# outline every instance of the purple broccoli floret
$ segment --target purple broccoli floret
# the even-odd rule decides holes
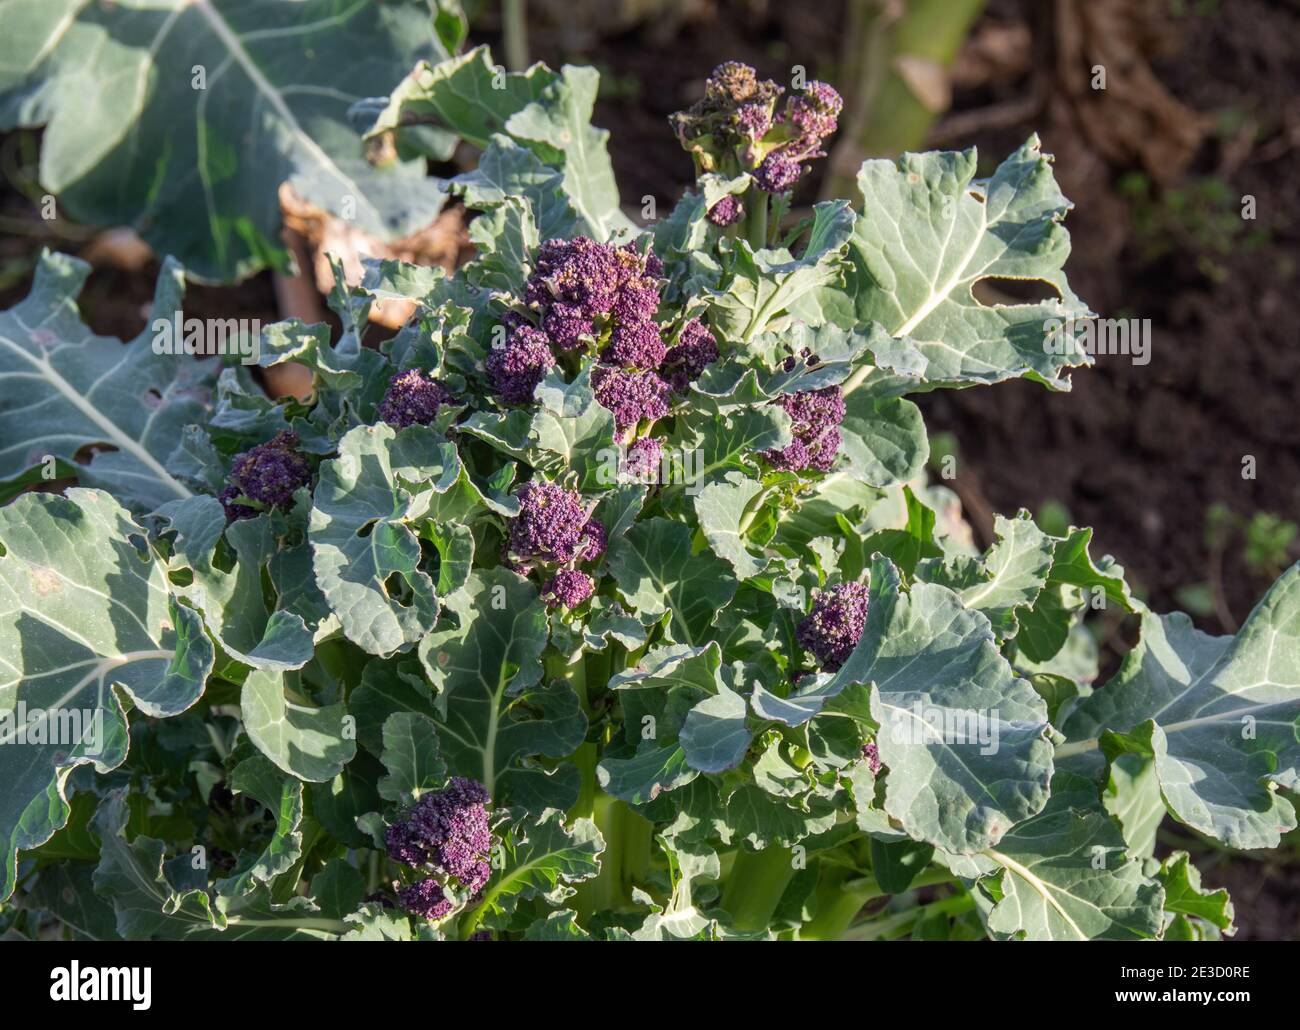
[[[706,83],[706,97],[733,105],[740,104],[754,95],[759,86],[756,69],[752,66],[740,61],[727,61],[715,67]]]
[[[668,415],[670,386],[654,372],[638,372],[602,367],[592,371],[592,384],[596,400],[613,413],[617,431],[621,434],[643,421],[653,421]]]
[[[656,437],[646,437],[637,440],[627,447],[625,452],[623,470],[626,475],[640,481],[653,481],[659,471],[662,458],[662,442]]]
[[[419,866],[428,861],[428,854],[415,827],[408,821],[401,821],[388,826],[385,831],[385,842],[387,854],[393,861],[412,866]]]
[[[294,491],[310,483],[311,471],[307,458],[297,450],[300,440],[294,432],[283,430],[270,440],[238,455],[226,480],[227,484],[219,496],[228,520],[234,521],[253,517],[265,509],[292,505]],[[255,502],[255,506],[242,501]]]
[[[558,302],[551,305],[543,319],[543,329],[552,342],[562,350],[571,351],[583,347],[587,341],[583,338],[595,335],[595,327],[593,318],[584,314],[581,308],[575,305]]]
[[[394,860],[417,868],[430,867],[456,883],[471,895],[477,894],[490,878],[491,829],[487,810],[488,792],[481,784],[467,778],[453,777],[445,789],[423,796],[404,820],[389,827],[385,836],[388,853]],[[451,912],[452,904],[445,897],[444,885],[434,878],[429,878],[399,890],[399,900],[407,910],[434,920]]]
[[[786,192],[792,188],[804,172],[804,168],[798,157],[790,155],[783,149],[769,153],[754,173],[754,182],[762,190],[768,193],[775,194]]]
[[[531,402],[534,390],[554,365],[555,361],[547,334],[530,326],[524,325],[513,328],[504,344],[492,347],[485,360],[485,367],[492,390],[507,404],[525,404]]]
[[[595,561],[604,554],[608,544],[607,532],[603,524],[597,518],[590,518],[583,527],[581,537],[578,559],[582,561]]]
[[[576,608],[590,597],[594,591],[594,582],[590,576],[580,570],[567,569],[559,571],[543,588],[542,595],[549,607],[563,607],[571,609]]]
[[[657,326],[652,320],[629,324],[622,324],[612,332],[609,344],[601,356],[606,362],[628,368],[651,370],[657,368],[664,359],[667,350]]]
[[[591,317],[608,312],[626,276],[625,266],[619,258],[617,249],[599,243],[587,237],[578,237],[570,241],[548,240],[541,245],[536,268],[526,287],[525,297],[528,303],[543,306],[559,301],[577,307],[583,315]]]
[[[825,672],[833,672],[838,670],[854,650],[864,631],[868,609],[869,589],[864,583],[844,583],[821,592],[815,600],[811,612],[798,624],[796,636],[801,647],[816,656]]]
[[[442,919],[451,912],[454,906],[446,896],[442,885],[435,879],[431,877],[398,889],[398,898],[402,907],[412,914],[431,920]]]
[[[390,382],[384,397],[377,408],[378,418],[399,430],[415,424],[428,425],[434,421],[442,405],[451,400],[451,396],[442,386],[419,369],[412,368],[395,376]]]
[[[520,512],[512,521],[509,540],[510,551],[519,558],[564,563],[573,560],[584,546],[585,529],[588,519],[580,495],[557,484],[533,479],[520,488],[517,495],[521,505]]]
[[[789,97],[786,104],[785,118],[797,131],[798,135],[793,145],[805,158],[813,156],[823,140],[833,134],[837,128],[837,119],[843,107],[843,100],[836,90],[825,82],[815,81],[809,83],[803,92]]]
[[[629,278],[618,291],[609,311],[621,326],[647,322],[654,318],[659,305],[659,284],[649,276],[636,275]]]
[[[787,471],[801,471],[809,468],[828,472],[834,465],[842,439],[839,427],[846,413],[842,392],[837,385],[814,391],[806,391],[782,396],[779,402],[792,419],[793,440],[784,448],[763,452],[764,456],[774,468]]]
[[[681,391],[700,377],[707,365],[717,360],[719,353],[716,339],[699,318],[693,318],[685,323],[678,337],[678,342],[667,351],[661,371],[663,376],[674,390]]]
[[[874,776],[878,775],[882,767],[882,763],[880,759],[877,745],[873,741],[862,745],[861,754],[863,760],[867,761],[870,772]]]
[[[744,215],[744,207],[739,197],[732,194],[728,194],[715,203],[707,212],[707,219],[715,225],[724,228],[732,225],[739,221]]]
[[[771,129],[773,121],[771,103],[760,101],[741,104],[736,113],[736,125],[741,135],[750,141],[756,141],[760,139]]]

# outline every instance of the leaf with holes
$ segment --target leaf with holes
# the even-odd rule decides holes
[[[77,259],[47,252],[41,255],[30,295],[18,305],[0,314],[0,482],[9,482],[42,465],[53,473],[55,460],[69,463],[81,483],[110,490],[121,502],[143,511],[190,495],[190,489],[168,469],[168,457],[181,446],[183,427],[202,418],[211,387],[210,367],[185,354],[155,354],[149,328],[128,344],[93,334],[80,320],[75,303],[91,268]],[[170,260],[163,265],[155,292],[153,317],[170,323],[182,307],[183,271]],[[93,451],[84,465],[75,460]]]

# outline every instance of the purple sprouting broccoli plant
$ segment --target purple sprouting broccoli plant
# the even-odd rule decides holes
[[[296,433],[286,430],[280,432],[272,439],[238,455],[227,478],[227,485],[218,496],[229,521],[251,518],[265,510],[291,507],[295,491],[308,485],[311,479],[311,467],[307,459],[298,449],[300,441]]]
[[[390,382],[385,394],[377,408],[378,419],[399,430],[414,425],[430,425],[436,418],[441,407],[453,399],[442,385],[419,369],[412,368],[395,376]]]
[[[545,332],[527,325],[518,325],[510,331],[504,343],[491,349],[486,357],[485,366],[491,388],[504,403],[514,405],[526,404],[532,401],[534,391],[555,363],[549,339]]]
[[[389,826],[384,836],[389,856],[393,861],[436,874],[398,890],[399,902],[411,913],[438,920],[452,911],[453,905],[444,890],[449,884],[472,898],[483,889],[491,875],[489,857],[492,845],[492,829],[488,810],[489,794],[481,783],[462,777],[452,777],[445,789],[422,796],[405,818]]]
[[[816,657],[825,671],[833,672],[838,670],[859,642],[865,627],[868,609],[869,589],[864,583],[848,582],[821,591],[815,599],[811,611],[798,625],[796,635],[799,645]]]
[[[125,935],[234,937],[274,908],[274,934],[480,939],[701,937],[1190,938],[1232,933],[1223,892],[1199,890],[1186,855],[1149,860],[1106,809],[1158,797],[1176,819],[1233,847],[1274,848],[1293,817],[1295,691],[1273,690],[1260,741],[1236,732],[1235,710],[1202,703],[1271,668],[1300,620],[1300,565],[1286,572],[1195,684],[1170,681],[1169,669],[1204,657],[1188,624],[1149,613],[1080,529],[1056,536],[1022,517],[994,521],[996,543],[976,555],[948,490],[921,480],[928,448],[919,408],[903,394],[1023,377],[1062,388],[1087,353],[1029,346],[1045,328],[1042,305],[967,305],[971,277],[1013,274],[1051,282],[1062,321],[1088,313],[1065,279],[1067,205],[1036,139],[983,181],[974,152],[873,161],[860,178],[862,207],[819,203],[805,220],[781,218],[841,116],[839,96],[820,82],[784,91],[744,64],[725,63],[674,126],[705,178],[648,232],[622,216],[600,146],[560,155],[535,131],[563,116],[574,146],[600,139],[572,120],[572,72],[491,94],[503,128],[463,183],[479,258],[452,276],[389,263],[330,297],[349,324],[347,344],[302,346],[300,327],[265,335],[266,346],[316,368],[310,398],[257,397],[246,373],[102,344],[72,329],[74,264],[43,256],[34,293],[7,323],[3,381],[4,483],[35,474],[34,456],[113,441],[81,417],[91,408],[130,433],[75,472],[97,486],[20,494],[0,506],[0,581],[33,602],[0,613],[0,661],[19,700],[38,698],[52,670],[111,665],[129,689],[170,679],[118,750],[143,744],[179,817],[154,823],[174,854],[215,814],[231,837],[221,871],[266,848],[267,817],[283,791],[203,790],[203,770],[218,767],[231,784],[275,778],[314,808],[309,854],[265,883],[237,875],[210,878],[194,921],[165,918],[182,894],[99,876],[96,894]],[[0,928],[61,935],[59,850],[71,815],[46,801],[81,757],[29,741],[0,808]],[[855,873],[880,850],[829,825],[910,840],[925,859],[902,904],[879,910]],[[75,773],[98,839],[109,867],[143,785],[88,765]],[[1106,684],[1070,642],[1088,636],[1097,594],[1141,623],[1132,659]],[[406,790],[442,766],[482,774],[414,797],[375,846],[343,809]],[[1143,787],[1111,773],[1109,738],[1148,724],[1168,746]],[[941,700],[946,724],[910,735],[860,718],[868,692],[874,708],[912,697]],[[357,346],[367,303],[405,292],[417,314],[386,347]],[[313,705],[310,749],[262,728],[268,699]],[[396,143],[412,124],[401,106],[448,79],[423,69],[396,91],[381,132]],[[213,470],[199,468],[252,426],[294,427]],[[482,52],[441,68],[486,96],[498,72]],[[166,713],[211,723],[187,750],[159,746]],[[239,712],[194,698],[228,694],[238,681],[248,702],[239,749],[222,747]],[[991,750],[945,717],[963,712],[1006,730]],[[215,499],[186,495],[207,487],[233,520],[284,507],[274,518],[196,527]],[[1102,830],[1115,860],[1095,858],[1062,824]],[[846,460],[849,439],[890,442],[880,461]],[[438,105],[447,132],[482,138],[455,105]],[[484,185],[505,168],[527,172],[505,200]],[[368,740],[328,713],[341,704],[370,720]],[[613,454],[640,482],[597,483]],[[374,726],[386,702],[421,710]],[[86,705],[113,701],[81,676]],[[295,671],[271,676],[259,667],[276,656]],[[1204,733],[1174,733],[1194,709]],[[786,605],[825,583],[800,615]],[[103,384],[92,398],[67,395],[78,383]],[[1042,697],[1035,671],[1063,680]],[[51,840],[38,864],[18,851]],[[809,843],[803,874],[789,859]]]
[[[587,573],[573,569],[564,569],[559,572],[546,583],[542,590],[542,596],[550,607],[576,608],[592,596],[595,586],[594,580]]]
[[[774,468],[785,471],[802,471],[808,469],[828,472],[834,465],[842,439],[839,426],[847,412],[841,388],[836,385],[816,390],[784,395],[778,401],[792,420],[793,440],[783,448],[763,452],[765,457]]]

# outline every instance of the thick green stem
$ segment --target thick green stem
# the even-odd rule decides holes
[[[849,93],[847,109],[841,119],[841,138],[832,151],[828,173],[822,187],[822,199],[854,196],[857,169],[866,157],[892,156],[921,146],[934,119],[946,109],[949,99],[948,71],[970,29],[984,7],[986,0],[910,0],[904,5],[893,5],[880,0],[850,0],[850,27],[846,39],[843,73]]]
[[[941,915],[957,915],[974,907],[974,900],[967,892],[948,896],[902,912],[889,914],[863,923],[848,930],[841,939],[852,940],[869,940],[897,938],[911,932],[919,922],[930,916]]]
[[[503,47],[509,69],[516,72],[522,72],[527,68],[528,62],[527,24],[525,0],[503,0]]]
[[[767,247],[768,223],[768,194],[752,185],[744,195],[745,217],[745,237],[754,251]]]
[[[737,853],[735,862],[728,876],[722,898],[722,907],[731,915],[733,925],[742,930],[760,930],[768,926],[779,902],[795,872],[791,854],[788,849],[773,845],[761,851],[751,852],[741,848]]]
[[[815,917],[799,930],[799,940],[841,940],[866,902],[887,895],[872,876],[849,879],[852,871],[844,868],[830,868],[823,871],[816,893],[817,908]],[[946,870],[934,868],[923,872],[914,879],[908,890],[952,882],[952,875]]]

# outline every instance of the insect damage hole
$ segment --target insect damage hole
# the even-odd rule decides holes
[[[974,281],[971,291],[976,302],[985,307],[991,307],[1012,304],[1035,304],[1062,300],[1062,295],[1055,285],[1043,279],[1027,277],[1023,278],[999,276],[987,276]]]

